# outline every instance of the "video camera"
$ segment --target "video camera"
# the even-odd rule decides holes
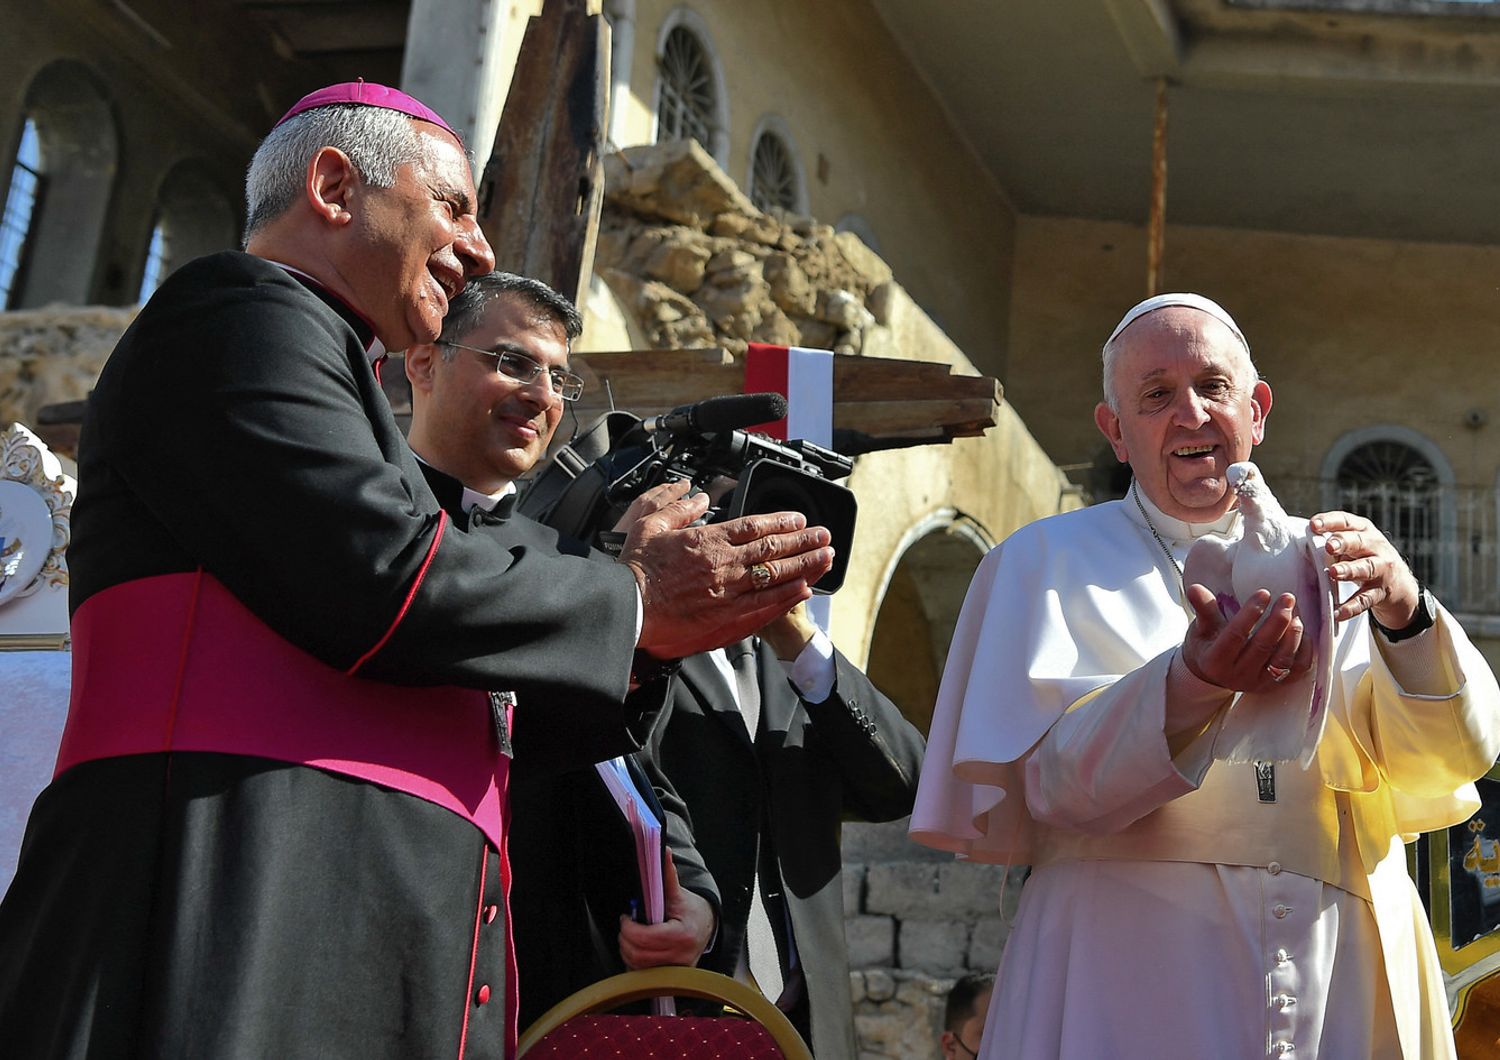
[[[857,511],[853,492],[831,480],[848,476],[853,462],[844,455],[803,440],[780,442],[742,428],[776,420],[786,415],[786,401],[777,393],[715,397],[643,420],[626,412],[608,412],[556,454],[526,488],[518,504],[519,511],[566,534],[617,554],[622,539],[610,531],[636,497],[661,482],[684,480],[711,497],[704,523],[750,515],[792,510],[804,514],[809,524],[828,528],[836,554],[833,566],[813,587],[818,594],[836,592],[844,580]]]

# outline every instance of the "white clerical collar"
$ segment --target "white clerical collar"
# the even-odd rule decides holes
[[[1191,523],[1170,516],[1160,510],[1133,479],[1130,489],[1134,496],[1128,495],[1123,502],[1128,517],[1149,530],[1153,527],[1164,538],[1180,543],[1188,542],[1211,534],[1226,535],[1232,530],[1238,517],[1238,511],[1232,510],[1213,522]]]
[[[462,486],[462,493],[460,502],[461,510],[467,514],[475,507],[492,512],[502,499],[518,490],[513,480],[497,491],[490,494],[481,493],[466,486]],[[428,467],[435,467],[413,448],[411,453],[419,463]]]
[[[493,511],[503,498],[517,491],[515,484],[511,482],[500,490],[491,494],[486,494],[464,487],[461,499],[461,508],[466,513],[470,512],[475,506],[487,511]]]

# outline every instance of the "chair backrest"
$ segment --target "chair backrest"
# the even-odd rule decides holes
[[[517,1056],[529,1058],[649,1057],[655,1060],[694,1060],[708,1055],[745,1060],[812,1060],[809,1049],[785,1015],[756,990],[727,976],[697,968],[666,966],[617,975],[576,992],[545,1013],[521,1036]],[[744,1016],[706,1017],[695,1016],[599,1015],[603,1010],[660,995],[714,1000],[738,1011]]]
[[[525,1053],[526,1060],[580,1060],[628,1058],[650,1058],[654,1060],[700,1060],[705,1057],[721,1057],[739,1060],[784,1060],[784,1053],[764,1026],[747,1018],[595,1014],[574,1017],[553,1030]]]

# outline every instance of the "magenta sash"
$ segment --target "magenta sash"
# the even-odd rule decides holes
[[[87,599],[72,618],[73,676],[69,711],[54,776],[79,763],[103,758],[169,751],[223,752],[296,763],[371,782],[421,798],[469,820],[501,851],[509,760],[499,753],[488,694],[470,688],[401,686],[348,676],[288,642],[259,620],[215,578],[201,571],[151,577],[114,586]]]

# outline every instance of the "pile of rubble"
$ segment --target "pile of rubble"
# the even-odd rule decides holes
[[[595,260],[596,269],[654,348],[725,347],[738,354],[750,341],[859,353],[871,328],[887,323],[892,281],[891,269],[855,235],[806,218],[772,216],[757,209],[694,140],[631,147],[605,158],[606,192]]]

